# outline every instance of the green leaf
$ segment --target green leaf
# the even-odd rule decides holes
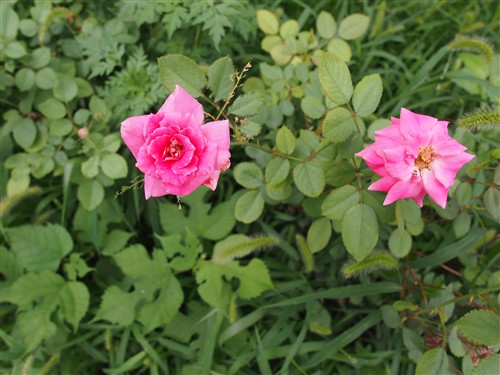
[[[35,21],[31,19],[22,19],[19,24],[19,28],[21,32],[23,35],[28,37],[32,37],[36,35],[38,31],[38,27]]]
[[[30,69],[26,68],[22,68],[16,73],[15,78],[15,83],[18,88],[21,92],[27,91],[32,88],[35,83],[35,73]]]
[[[89,102],[89,109],[93,116],[93,117],[96,121],[103,122],[107,120],[110,116],[111,114],[105,102],[100,98],[96,95],[92,96]]]
[[[418,363],[415,371],[415,375],[440,375],[449,374],[448,365],[448,358],[444,349],[442,348],[436,348],[425,352],[422,357]]]
[[[323,55],[320,61],[319,70],[319,78],[323,91],[328,98],[337,105],[341,105],[347,103],[350,99],[353,93],[353,87],[351,79],[351,75],[349,69],[345,63],[334,55],[326,51]]]
[[[221,301],[229,300],[225,294],[229,285],[225,281],[230,282],[232,278],[239,279],[239,285],[235,295],[242,299],[248,299],[257,297],[267,290],[273,287],[268,270],[264,263],[259,259],[252,259],[247,265],[241,266],[237,261],[232,261],[222,264],[217,264],[210,262],[202,262],[196,271],[196,280],[198,284],[198,291],[203,300],[210,305],[217,307],[221,306]]]
[[[172,273],[165,258],[165,254],[159,250],[153,250],[152,260],[142,245],[135,245],[127,248],[121,252],[114,255],[113,258],[124,274],[134,286],[134,291],[128,294],[128,298],[117,292],[113,292],[118,295],[123,299],[127,298],[132,302],[136,297],[139,308],[139,313],[138,320],[145,326],[145,330],[148,332],[170,321],[179,309],[183,299],[183,295],[182,290],[178,281]],[[130,318],[130,311],[126,318]]]
[[[245,192],[239,199],[236,204],[234,214],[237,220],[247,224],[251,223],[255,221],[259,218],[263,211],[264,207],[264,200],[262,194],[255,190]]]
[[[301,108],[307,117],[309,117],[312,119],[318,119],[322,117],[325,111],[325,107],[321,101],[321,100],[314,96],[305,96],[301,101]]]
[[[5,229],[10,242],[11,248],[20,266],[24,268],[28,271],[34,271],[46,269],[55,270],[59,267],[61,259],[69,253],[73,247],[73,240],[65,228],[56,224],[51,224],[46,226],[32,225],[28,225]]]
[[[57,84],[53,87],[52,92],[53,90],[54,97],[64,102],[69,102],[76,97],[78,89],[77,85],[72,77],[61,73],[58,77]]]
[[[167,236],[157,236],[161,243],[166,255],[169,259],[169,266],[176,271],[185,271],[193,268],[199,255],[203,252],[203,247],[197,238],[189,229],[186,233],[184,241],[181,242],[182,237],[178,233]]]
[[[45,101],[39,104],[39,109],[42,114],[49,119],[54,120],[62,119],[66,114],[66,109],[63,103],[53,98],[50,98]]]
[[[350,61],[350,60],[352,56],[352,51],[350,46],[348,43],[341,39],[332,39],[329,43],[327,47],[327,51],[332,53],[343,61],[346,62]]]
[[[14,39],[18,33],[19,23],[19,18],[17,14],[11,7],[6,4],[3,4],[0,14],[0,35],[3,39],[7,40]]]
[[[460,206],[464,206],[469,203],[472,198],[473,195],[471,183],[464,182],[460,183],[454,193],[457,200]]]
[[[77,331],[78,325],[88,310],[90,298],[89,292],[87,288],[82,282],[71,281],[66,283],[60,291],[59,295],[62,311],[67,321],[72,324],[75,332]]]
[[[218,240],[228,235],[233,228],[236,222],[233,213],[237,195],[232,200],[219,203],[213,206],[204,201],[210,189],[203,187],[196,190],[191,194],[183,198],[182,202],[189,206],[189,213],[184,212],[187,210],[184,205],[180,211],[178,204],[170,203],[164,203],[160,204],[160,222],[163,229],[167,234],[180,233],[184,233],[188,229],[197,236],[213,240]]]
[[[123,249],[126,245],[128,241],[133,235],[133,234],[120,229],[115,229],[107,233],[103,241],[101,253],[104,255],[112,255],[118,252]]]
[[[265,9],[262,9],[257,11],[256,17],[258,26],[263,32],[267,34],[274,35],[278,33],[279,29],[279,22],[275,14],[270,11]]]
[[[49,133],[50,135],[62,137],[70,133],[73,129],[73,124],[69,119],[65,118],[63,118],[63,119],[51,121],[49,125]]]
[[[269,162],[266,167],[265,172],[265,176],[267,185],[272,186],[276,186],[280,184],[285,181],[289,174],[290,170],[290,164],[289,160],[280,157],[276,157]]]
[[[412,224],[414,225],[418,224],[419,220],[421,217],[421,211],[419,206],[414,200],[410,199],[404,199],[397,202],[400,212],[406,223]]]
[[[48,315],[40,308],[33,308],[35,309],[20,313],[16,321],[16,323],[26,351],[30,352],[37,348],[44,339],[49,339],[55,335],[57,328],[55,324],[51,322]]]
[[[380,307],[380,309],[382,313],[382,317],[385,325],[386,325],[390,328],[395,329],[399,328],[401,323],[401,319],[397,311],[390,305],[384,305]]]
[[[19,265],[13,252],[8,250],[3,246],[0,245],[0,260],[1,258],[0,267],[0,274],[2,274],[5,279],[2,281],[6,281],[8,283],[17,279],[22,273],[22,269],[20,265]],[[0,295],[0,300],[2,299]]]
[[[58,82],[58,78],[56,74],[52,68],[46,67],[37,72],[35,76],[35,80],[36,84],[40,89],[45,90],[52,89]]]
[[[325,199],[321,206],[322,214],[327,217],[333,220],[341,220],[345,215],[348,210],[359,202],[359,191],[354,186],[350,185],[345,185],[331,192]]]
[[[14,59],[18,59],[26,55],[27,51],[23,44],[20,44],[22,43],[15,41],[11,41],[13,42],[8,42],[7,46],[4,48],[4,52],[7,57]]]
[[[238,164],[234,169],[234,177],[237,183],[244,187],[248,189],[255,189],[261,186],[263,181],[263,173],[261,168],[257,164],[250,162],[243,162]]]
[[[79,323],[87,311],[89,304],[89,293],[86,286],[83,283],[71,281],[66,283],[60,275],[48,270],[43,270],[37,273],[33,272],[25,274],[16,280],[8,294],[7,300],[18,305],[21,310],[30,309],[33,304],[36,303],[36,309],[41,315],[48,322],[53,311],[59,306],[61,307],[64,319],[67,321],[76,329]]]
[[[52,271],[45,269],[39,272],[30,272],[18,278],[7,291],[7,295],[6,300],[19,306],[20,310],[30,309],[36,300],[38,306],[44,310],[49,314],[58,305],[55,305],[58,293],[64,285],[64,279],[59,275]]]
[[[22,118],[17,120],[12,134],[14,139],[18,145],[22,147],[23,149],[28,150],[32,146],[35,141],[37,134],[37,128],[33,120],[26,118]]]
[[[219,264],[223,264],[233,260],[233,259],[245,257],[255,251],[275,245],[277,245],[278,241],[275,237],[257,237],[251,238],[245,235],[239,234],[235,234],[229,236],[223,240],[216,243],[214,247],[213,258],[213,262]]]
[[[364,14],[360,14],[356,13],[348,16],[341,21],[339,28],[338,33],[340,37],[346,40],[353,40],[359,38],[365,34],[369,26],[370,18]]]
[[[92,270],[87,264],[84,259],[82,259],[80,253],[72,253],[69,258],[69,262],[64,264],[64,270],[69,280],[74,281],[78,278],[82,278]]]
[[[99,181],[95,180],[87,180],[79,185],[77,192],[77,196],[83,207],[88,210],[91,211],[98,207],[102,202],[105,194],[104,189],[102,185]]]
[[[383,88],[382,81],[379,74],[373,74],[364,77],[355,87],[352,101],[355,111],[358,116],[367,116],[375,112],[380,102],[382,96]]]
[[[337,28],[335,20],[333,16],[329,12],[321,11],[316,20],[316,27],[319,34],[322,38],[326,39],[330,39],[334,37],[336,33],[336,28]]]
[[[484,375],[497,374],[500,367],[500,354],[493,354],[485,358],[481,359],[478,365],[471,370],[471,375]]]
[[[127,326],[133,323],[135,318],[135,308],[139,298],[138,295],[125,292],[118,287],[113,285],[107,288],[102,298],[101,304],[95,316],[95,320],[99,320],[102,319],[121,326]]]
[[[105,175],[112,179],[117,179],[126,177],[128,173],[128,166],[126,161],[121,155],[117,154],[108,154],[103,157],[101,164],[101,168]]]
[[[500,344],[499,328],[500,326],[500,316],[489,310],[473,310],[465,315],[456,322],[456,324],[462,333],[464,337],[473,342],[480,345],[496,345]]]
[[[312,223],[308,230],[307,235],[307,244],[309,248],[313,254],[322,250],[326,247],[331,237],[332,231],[332,226],[331,221],[327,218],[319,218]]]
[[[472,223],[471,217],[469,213],[465,211],[463,211],[459,213],[459,214],[453,221],[453,230],[457,238],[460,238],[466,235],[469,231],[471,227],[471,221]]]
[[[282,126],[278,131],[276,137],[276,145],[279,151],[285,154],[291,154],[295,150],[296,144],[296,138],[288,127]]]
[[[279,43],[271,48],[270,53],[272,58],[276,63],[278,65],[285,65],[289,63],[293,56],[293,51],[295,51],[288,46],[282,43]],[[295,39],[288,39],[289,42],[295,43]]]
[[[388,245],[389,249],[394,256],[398,258],[402,258],[409,254],[412,244],[412,238],[408,231],[404,230],[400,230],[397,228],[392,231],[392,232],[389,238]]]
[[[47,47],[41,47],[33,50],[29,59],[30,66],[34,69],[40,69],[46,66],[50,63],[51,59],[51,49]],[[53,76],[54,78],[53,85],[57,79],[55,72],[51,71],[55,74]],[[52,85],[50,88],[54,87]]]
[[[369,206],[362,204],[358,204],[348,209],[342,221],[342,240],[348,252],[358,261],[360,261],[371,253],[378,240],[378,221],[375,212]]]
[[[160,294],[156,300],[143,306],[140,311],[138,320],[143,324],[146,333],[164,325],[172,320],[172,319],[177,313],[183,301],[183,293],[179,282],[169,270],[160,290]]]
[[[464,357],[467,353],[466,347],[465,346],[458,336],[458,328],[455,324],[451,330],[448,339],[448,343],[450,351],[454,356],[459,357]]]
[[[202,95],[201,89],[206,85],[206,78],[204,73],[198,64],[191,59],[183,55],[175,54],[170,54],[158,58],[161,83],[171,92],[175,91],[175,86],[179,85],[191,95],[196,98]]]
[[[297,36],[297,35],[300,31],[300,26],[299,22],[293,19],[288,19],[290,20],[285,21],[280,27],[279,33],[282,39],[284,40],[288,38],[293,38]]]
[[[317,197],[323,192],[326,183],[325,176],[323,171],[316,163],[312,162],[307,162],[303,163],[299,163],[293,170],[293,175],[294,181],[298,189],[305,195],[312,198]]]
[[[88,159],[81,164],[81,171],[84,176],[90,179],[96,177],[99,173],[100,158],[98,155],[94,155]]]
[[[341,107],[337,107],[328,113],[322,124],[322,132],[324,137],[335,143],[340,143],[346,141],[351,135],[355,128],[355,124],[354,119],[351,113],[346,109]]]
[[[212,92],[215,102],[223,99],[227,99],[234,85],[233,77],[232,77],[235,72],[232,60],[228,57],[222,57],[214,62],[209,68],[207,73],[208,77],[208,87]]]
[[[486,191],[483,197],[485,207],[488,212],[496,221],[500,223],[500,190],[493,187],[489,187]]]
[[[261,110],[264,105],[264,100],[261,94],[257,92],[253,93],[244,94],[238,97],[234,102],[228,109],[228,113],[243,117],[251,116],[257,113]]]

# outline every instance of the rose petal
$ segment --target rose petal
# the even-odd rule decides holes
[[[147,174],[145,174],[144,179],[144,184],[145,198],[148,199],[151,197],[157,197],[162,196],[166,194],[169,194],[168,188],[162,181],[151,176]]]
[[[448,192],[448,188],[442,185],[435,177],[432,171],[427,169],[423,169],[421,173],[424,188],[428,195],[440,206],[444,209],[446,206]]]
[[[384,158],[380,156],[374,143],[356,154],[355,155],[364,159],[367,165],[376,173],[381,176],[385,176],[388,174],[385,167],[385,162]]]
[[[217,151],[218,153],[215,168],[220,170],[229,163],[230,155],[229,151],[230,145],[230,138],[229,123],[227,120],[210,122],[206,124],[201,127],[203,133],[208,141],[216,144],[218,149]]]
[[[218,181],[220,174],[220,170],[215,170],[213,174],[202,184],[207,187],[214,191],[216,189]]]
[[[371,184],[368,188],[368,190],[373,191],[389,192],[390,188],[399,180],[393,178],[389,176],[385,176]]]
[[[203,121],[204,117],[203,108],[201,104],[177,84],[174,92],[169,96],[159,110],[158,113],[172,113],[191,114],[196,122],[201,125]]]
[[[143,134],[143,129],[148,120],[149,115],[143,115],[131,117],[122,122],[120,131],[123,139],[125,143],[132,153],[137,160],[138,153],[141,147],[145,142],[145,138]]]
[[[390,204],[397,200],[407,198],[412,198],[420,195],[423,189],[422,183],[421,183],[420,179],[417,180],[413,179],[410,181],[399,181],[391,187],[385,199],[383,204],[386,205]]]

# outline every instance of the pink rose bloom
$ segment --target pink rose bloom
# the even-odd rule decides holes
[[[392,125],[375,132],[375,142],[356,154],[363,159],[372,170],[382,178],[370,185],[369,190],[387,192],[384,205],[390,204],[399,199],[412,198],[421,208],[426,192],[440,207],[445,208],[447,199],[448,190],[453,184],[457,171],[475,156],[464,152],[466,148],[448,135],[448,123],[429,116],[416,114],[402,107],[400,114],[400,119],[392,118]]]
[[[230,164],[230,141],[229,124],[227,120],[210,122],[202,126],[204,115],[202,105],[177,85],[175,91],[169,96],[156,114],[137,116],[126,119],[121,125],[121,136],[137,161],[136,167],[144,173],[144,186],[146,199],[170,194],[181,196],[187,196],[202,184],[215,191],[221,171],[227,169]]]

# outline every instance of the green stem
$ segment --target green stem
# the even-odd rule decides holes
[[[361,135],[361,131],[359,125],[357,121],[357,116],[355,112],[352,108],[349,102],[346,102],[347,106],[353,117],[354,122],[358,133]]]

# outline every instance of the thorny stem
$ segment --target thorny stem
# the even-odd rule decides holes
[[[424,289],[423,288],[423,284],[410,267],[407,267],[405,271],[403,276],[404,278],[404,285],[402,286],[406,287],[406,280],[408,273],[412,276],[415,285],[419,286],[423,299],[425,308],[428,308],[428,301],[427,296]],[[404,287],[402,290],[402,297],[404,297]]]
[[[226,101],[216,117],[215,120],[218,120],[228,105],[235,94],[235,90],[240,86],[239,84],[241,80],[245,77],[245,73],[251,68],[251,64],[247,63],[241,72],[242,73],[235,72],[234,75],[236,79],[236,81]]]
[[[443,264],[440,264],[439,266],[449,272],[459,277],[463,276],[462,275],[461,273]],[[427,255],[423,253],[416,250],[413,252],[419,256],[424,256]]]

